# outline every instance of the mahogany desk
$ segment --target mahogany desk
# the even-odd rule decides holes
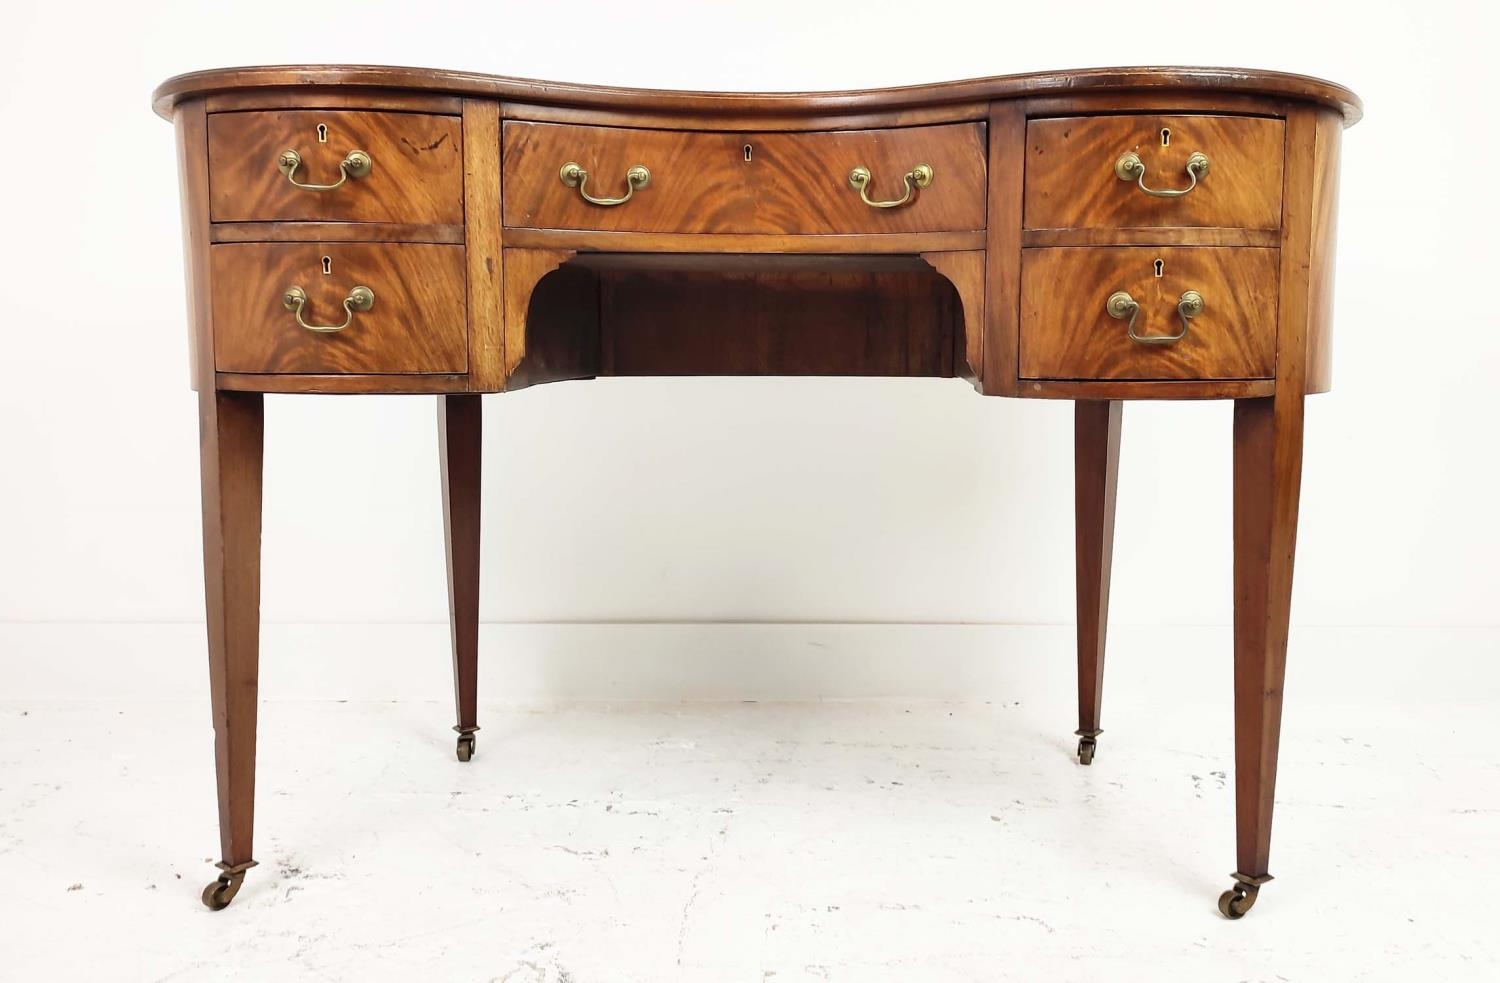
[[[263,393],[437,393],[460,761],[475,753],[481,424],[480,395],[563,379],[658,375],[870,375],[965,378],[983,395],[1074,400],[1080,764],[1091,765],[1097,746],[1122,400],[1234,399],[1234,677],[1238,870],[1218,906],[1231,919],[1244,915],[1266,881],[1300,481],[1304,396],[1329,389],[1334,221],[1341,131],[1361,117],[1359,99],[1341,86],[1301,76],[1225,69],[1134,68],[1023,75],[885,90],[806,94],[695,93],[615,89],[403,68],[304,66],[227,69],[174,77],[154,93],[154,110],[175,123],[182,190],[194,385],[199,394],[206,596],[222,861],[202,900],[217,910],[231,901],[253,861],[252,838],[258,659]]]

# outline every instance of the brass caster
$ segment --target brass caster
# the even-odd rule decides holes
[[[1220,895],[1218,906],[1222,915],[1231,920],[1239,920],[1253,907],[1257,899],[1259,890],[1262,885],[1272,879],[1270,875],[1251,877],[1237,873],[1233,875],[1237,882],[1232,888]]]
[[[222,862],[218,865],[223,872],[217,879],[206,887],[201,896],[202,903],[212,911],[220,911],[227,907],[236,895],[242,884],[247,870],[257,864],[253,861],[237,865],[228,865]]]
[[[471,733],[466,733],[459,736],[457,740],[457,745],[456,749],[457,757],[460,762],[466,762],[470,761],[473,755],[475,747],[475,736]]]
[[[1093,760],[1097,744],[1096,738],[1088,736],[1080,738],[1077,751],[1077,756],[1080,764],[1084,766],[1091,765]]]

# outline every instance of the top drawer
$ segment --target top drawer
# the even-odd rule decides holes
[[[1271,118],[1175,115],[1124,115],[1032,120],[1027,127],[1024,221],[1027,229],[1202,227],[1273,229],[1280,227],[1284,146],[1283,121]],[[1196,154],[1208,158],[1207,170],[1187,167]],[[1120,163],[1126,154],[1134,154],[1140,167]]]
[[[211,219],[216,222],[259,221],[329,221],[428,224],[461,224],[464,220],[461,130],[459,117],[393,112],[329,111],[266,111],[221,113],[208,116]],[[358,165],[352,152],[361,151],[369,166],[365,174]],[[291,151],[301,160],[294,170],[282,157]]]
[[[670,233],[804,234],[869,234],[978,230],[986,227],[985,124],[971,123],[861,131],[734,133],[631,129],[512,121],[505,123],[503,141],[503,220],[508,227]],[[891,208],[867,204],[849,178],[857,167],[869,172],[863,194],[874,203],[908,200]],[[583,182],[565,180],[561,172],[571,162],[586,173]],[[931,178],[923,188],[913,174],[923,164]],[[645,183],[628,177],[637,165],[650,173]],[[597,198],[630,200],[615,204],[590,203],[583,194]]]

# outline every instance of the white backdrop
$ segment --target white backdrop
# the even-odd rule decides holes
[[[1029,70],[1119,64],[1239,65],[1317,74],[1350,86],[1366,100],[1368,119],[1345,135],[1337,282],[1334,393],[1311,400],[1294,621],[1314,625],[1495,624],[1495,379],[1500,370],[1500,325],[1494,297],[1497,215],[1493,6],[1473,2],[1196,4],[1173,11],[1095,0],[1053,4],[946,3],[472,2],[225,0],[214,3],[7,3],[0,61],[5,137],[0,399],[0,620],[178,622],[201,619],[196,421],[190,389],[172,128],[149,112],[150,89],[176,72],[235,64],[338,61],[421,65],[624,85],[765,90],[884,86]],[[490,622],[1071,622],[1071,403],[983,399],[956,380],[614,380],[561,384],[486,400],[483,617]],[[264,615],[268,622],[438,621],[446,617],[432,397],[270,397],[267,412]],[[1230,407],[1216,402],[1126,408],[1113,610],[1121,623],[1221,625],[1230,619]]]

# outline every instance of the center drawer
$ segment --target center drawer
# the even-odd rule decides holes
[[[984,229],[986,213],[985,126],[980,122],[873,130],[750,134],[636,129],[508,121],[503,130],[503,221],[507,227],[635,232],[824,235],[963,231]],[[850,182],[856,168],[869,174],[861,190]]]

